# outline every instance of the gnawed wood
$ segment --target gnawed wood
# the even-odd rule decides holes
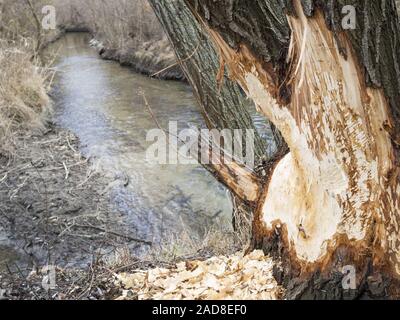
[[[337,234],[347,234],[349,239],[360,240],[367,239],[370,233],[375,231],[370,228],[382,223],[386,215],[395,217],[397,208],[395,203],[382,198],[387,191],[386,181],[395,168],[390,138],[382,125],[390,122],[387,103],[382,92],[376,89],[366,88],[354,57],[349,54],[347,60],[341,55],[331,32],[327,30],[322,15],[318,14],[313,18],[307,19],[298,7],[298,18],[288,17],[291,26],[293,47],[290,59],[295,67],[290,81],[296,93],[289,108],[282,108],[265,88],[254,69],[245,75],[245,81],[248,93],[281,131],[291,151],[277,166],[271,179],[263,210],[263,221],[269,229],[277,220],[288,226],[288,235],[290,244],[300,260],[312,262],[322,258],[327,252],[327,247]],[[387,248],[392,254],[397,255],[397,247],[390,244]],[[398,187],[396,182],[393,192]],[[397,263],[394,268],[399,271]]]
[[[343,33],[333,32],[319,6],[313,7],[312,15],[306,16],[299,0],[294,0],[292,10],[286,16],[288,25],[291,31],[290,42],[282,49],[287,53],[286,63],[265,59],[265,55],[247,41],[239,41],[247,38],[239,27],[224,31],[220,20],[226,22],[226,17],[217,18],[215,13],[204,17],[205,6],[211,12],[221,6],[205,1],[199,1],[201,9],[191,8],[208,27],[214,43],[218,46],[232,78],[239,82],[250,98],[254,100],[259,109],[281,132],[291,151],[276,163],[259,200],[254,231],[254,243],[283,261],[284,273],[293,279],[313,279],[318,274],[332,285],[332,272],[339,272],[344,265],[354,265],[358,272],[358,284],[361,292],[366,282],[381,277],[381,282],[397,281],[400,277],[399,228],[399,175],[397,147],[395,135],[397,121],[393,97],[387,98],[388,88],[369,88],[364,64],[354,47],[354,42]],[[290,94],[282,95],[282,88]],[[391,290],[390,295],[398,294]],[[233,39],[234,44],[226,42]]]
[[[243,166],[235,162],[232,162],[228,164],[222,162],[219,164],[212,164],[211,166],[214,171],[214,176],[221,182],[228,187],[230,191],[240,198],[241,200],[250,205],[253,206],[257,203],[262,189],[260,180],[254,172]]]

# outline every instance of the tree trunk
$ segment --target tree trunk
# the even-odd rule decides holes
[[[400,257],[399,243],[400,186],[399,182],[400,108],[400,49],[398,20],[394,0],[373,1],[355,0],[348,1],[292,0],[185,0],[193,14],[208,32],[219,52],[219,60],[227,66],[231,78],[237,81],[263,114],[280,130],[291,152],[279,154],[270,165],[269,175],[263,179],[257,199],[253,236],[254,247],[261,247],[281,263],[276,268],[276,275],[287,288],[288,298],[327,298],[399,296]],[[342,9],[346,3],[355,7],[356,13],[356,25],[354,30],[342,30]],[[356,269],[356,290],[347,290],[342,284],[343,279],[342,268],[352,266]]]

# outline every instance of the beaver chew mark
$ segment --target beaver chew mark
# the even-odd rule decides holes
[[[260,199],[258,216],[260,217],[258,231],[268,236],[278,226],[286,230],[284,243],[293,263],[298,263],[303,270],[329,267],[329,255],[345,240],[361,255],[369,256],[375,265],[385,260],[385,264],[389,264],[393,274],[400,275],[399,257],[398,222],[399,205],[397,199],[399,192],[397,168],[394,163],[395,155],[389,134],[384,128],[384,123],[392,123],[388,105],[382,90],[366,87],[364,77],[350,43],[344,38],[342,45],[346,46],[347,60],[343,57],[331,31],[327,27],[322,13],[317,11],[312,18],[307,18],[304,14],[299,1],[295,1],[296,16],[286,16],[292,33],[287,59],[290,71],[286,78],[286,85],[291,87],[294,93],[288,106],[279,100],[278,90],[273,72],[265,67],[265,63],[255,56],[247,44],[242,43],[233,50],[215,28],[209,31],[228,66],[231,77],[237,80],[246,92],[255,102],[261,112],[267,116],[281,132],[290,149],[289,153],[277,164]]]

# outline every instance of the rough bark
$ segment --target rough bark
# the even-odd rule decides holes
[[[258,0],[185,0],[192,12],[208,31],[231,75],[255,102],[259,109],[281,132],[290,149],[288,154],[282,153],[273,163],[259,195],[254,230],[254,246],[259,247],[282,263],[276,270],[276,276],[288,287],[288,298],[326,298],[398,296],[400,271],[399,206],[399,160],[400,52],[398,19],[394,0],[372,1],[355,0],[349,1],[275,0],[266,1]],[[355,30],[345,31],[341,29],[341,9],[344,4],[354,5],[357,13],[357,25]],[[353,265],[357,271],[357,289],[349,292],[342,288],[342,266]]]

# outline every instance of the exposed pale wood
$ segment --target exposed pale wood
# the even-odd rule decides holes
[[[255,102],[259,109],[278,127],[291,151],[275,162],[270,178],[259,200],[254,233],[255,246],[260,246],[282,262],[284,276],[292,290],[293,296],[328,297],[341,298],[344,293],[335,289],[340,285],[340,279],[332,278],[332,273],[338,273],[344,265],[354,265],[358,272],[358,290],[355,294],[362,294],[367,288],[371,296],[382,294],[376,287],[389,288],[386,294],[397,296],[400,267],[398,224],[400,220],[399,195],[398,139],[399,81],[400,50],[398,41],[399,29],[393,0],[377,2],[351,1],[358,9],[359,28],[351,33],[340,30],[340,1],[332,6],[316,1],[293,1],[241,1],[186,0],[195,15],[205,26],[222,55],[231,75]],[[315,281],[323,284],[324,293],[318,292]],[[303,283],[300,287],[292,283]]]

